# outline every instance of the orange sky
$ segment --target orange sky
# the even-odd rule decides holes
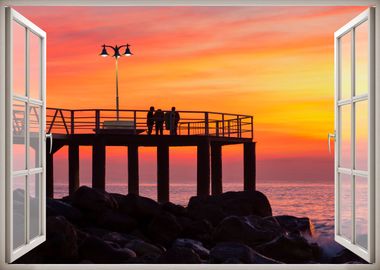
[[[258,181],[333,181],[333,158],[327,151],[327,133],[333,131],[333,60],[334,32],[362,11],[365,7],[232,7],[79,7],[75,8],[57,7],[21,7],[15,8],[46,31],[48,36],[47,90],[48,106],[68,108],[114,108],[114,59],[98,57],[103,43],[114,45],[128,42],[135,56],[119,60],[120,76],[120,107],[127,109],[145,109],[152,105],[166,109],[174,105],[180,110],[199,110],[228,112],[255,115],[255,139],[257,143]],[[195,181],[195,149],[173,149],[172,158],[175,165],[172,174],[173,181],[191,182]],[[242,168],[241,147],[227,147],[224,152],[225,159],[223,171],[226,181],[242,181]],[[111,180],[117,181],[126,177],[124,160],[126,149],[112,149],[108,153]],[[141,159],[142,168],[152,168],[155,158],[153,150],[145,149]],[[155,170],[142,170],[141,178],[151,182],[155,177]],[[83,165],[82,179],[89,178],[89,165]],[[86,149],[82,163],[89,164],[90,149]],[[65,164],[57,172],[62,175],[67,174]],[[58,156],[65,158],[63,150]]]

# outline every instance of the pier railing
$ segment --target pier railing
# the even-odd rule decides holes
[[[115,132],[119,131],[123,133],[138,134],[147,135],[147,116],[148,110],[119,110],[119,118],[116,117],[116,110],[110,109],[85,109],[75,110],[56,108],[47,108],[46,118],[47,120],[46,127],[48,133],[65,134],[92,134],[100,133],[111,130]],[[177,132],[179,136],[189,136],[193,135],[204,136],[228,137],[243,138],[253,138],[254,132],[253,116],[227,113],[196,111],[178,111],[180,118]],[[169,135],[171,132],[164,127],[164,135]],[[155,134],[155,127],[152,133]]]

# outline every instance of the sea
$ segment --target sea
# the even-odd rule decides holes
[[[339,245],[334,242],[334,185],[322,183],[284,183],[280,182],[270,183],[257,183],[257,190],[265,194],[269,200],[272,207],[273,215],[290,215],[298,217],[309,217],[314,227],[314,232],[312,240],[316,242],[324,248],[325,252],[335,254],[342,249]],[[170,201],[174,203],[186,206],[190,198],[196,194],[196,185],[192,184],[177,184],[170,184]],[[157,195],[156,190],[156,184],[142,183],[140,186],[140,195],[155,199]],[[106,191],[114,193],[127,194],[127,185],[119,184],[107,184]],[[55,197],[58,198],[68,195],[68,185],[56,183],[55,188]],[[223,188],[223,192],[244,190],[242,184],[238,183],[224,183]]]

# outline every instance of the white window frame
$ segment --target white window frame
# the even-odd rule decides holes
[[[374,144],[374,108],[375,103],[374,100],[374,68],[375,60],[370,58],[368,64],[369,78],[368,93],[357,96],[355,93],[355,68],[356,62],[355,53],[355,47],[356,41],[354,28],[356,28],[364,22],[368,23],[369,39],[368,49],[370,54],[374,52],[375,41],[372,37],[374,29],[373,28],[375,16],[375,9],[369,8],[354,18],[335,32],[335,103],[335,134],[337,141],[335,147],[335,163],[334,167],[335,173],[335,241],[349,249],[361,257],[368,261],[374,261],[374,253],[375,247],[373,239],[369,236],[374,235],[374,207],[374,189],[374,171],[375,167],[374,160],[374,149],[368,146],[368,161],[373,161],[368,163],[368,167],[365,171],[343,168],[339,166],[340,154],[341,132],[342,124],[339,120],[339,109],[345,105],[350,104],[351,112],[351,167],[355,168],[355,159],[356,151],[354,147],[354,142],[356,141],[355,126],[356,124],[355,119],[356,113],[354,107],[361,101],[368,101],[368,145]],[[368,179],[368,210],[369,214],[368,219],[368,244],[367,249],[360,247],[356,242],[355,230],[356,224],[355,215],[356,211],[355,202],[355,176],[362,176]],[[340,234],[340,217],[341,201],[339,197],[340,193],[339,175],[343,174],[351,177],[352,196],[351,214],[352,213],[352,240],[349,240]],[[352,33],[351,42],[351,59],[352,63],[351,80],[351,97],[342,100],[340,99],[341,67],[341,63],[339,63],[341,59],[340,38],[350,32]]]
[[[27,29],[26,36],[26,51],[30,54],[29,42],[28,38],[32,34],[41,39],[40,56],[41,65],[40,70],[40,81],[41,79],[40,92],[42,93],[38,99],[34,99],[29,97],[29,82],[27,82],[26,93],[22,96],[16,95],[9,90],[6,94],[6,99],[11,100],[12,105],[15,100],[24,102],[26,105],[25,109],[26,113],[25,123],[28,128],[29,124],[29,110],[30,106],[37,106],[41,108],[41,118],[42,130],[39,135],[42,141],[45,135],[46,96],[45,97],[46,87],[45,83],[46,79],[46,68],[45,64],[46,60],[45,50],[46,44],[46,33],[42,31],[32,23],[27,20],[20,14],[11,8],[6,15],[7,22],[11,23],[15,22]],[[26,238],[26,243],[16,249],[13,248],[13,230],[14,226],[13,221],[13,203],[7,205],[7,233],[8,238],[6,242],[9,249],[6,253],[7,261],[13,261],[38,246],[46,240],[46,196],[43,196],[39,202],[39,212],[41,216],[40,233],[36,238],[30,240],[28,223],[30,214],[30,210],[28,206],[28,199],[27,199],[25,216],[26,228],[25,234]],[[29,177],[33,175],[41,175],[40,181],[46,180],[46,160],[45,156],[46,150],[44,142],[40,150],[41,167],[31,169],[29,168],[16,172],[12,168],[6,171],[6,179],[10,179],[10,184],[6,188],[7,192],[6,197],[8,202],[13,202],[13,198],[12,184],[15,176]],[[9,133],[6,137],[6,145],[5,149],[9,164],[5,166],[12,167],[13,153],[12,147],[13,145],[13,139]],[[8,106],[8,122],[13,124],[12,106]],[[26,144],[26,153],[30,152],[29,145],[29,133],[27,129],[25,134]],[[40,190],[41,194],[45,194],[45,184],[40,182]],[[8,47],[6,53],[11,58],[13,54],[13,48]],[[25,75],[30,71],[29,62],[27,59],[25,69]],[[25,194],[29,194],[28,190],[29,178],[25,183]],[[12,88],[13,77],[8,82],[7,88]],[[6,33],[10,35],[6,38],[12,39],[12,30]],[[26,154],[26,164],[30,163]],[[13,66],[12,60],[10,60],[10,66]],[[12,27],[10,24],[8,27]]]
[[[4,170],[5,166],[5,136],[4,132],[5,128],[5,39],[5,6],[377,6],[376,13],[376,45],[375,52],[376,54],[375,69],[380,71],[380,0],[188,0],[109,0],[105,1],[99,0],[3,0],[0,4],[0,245],[0,269],[40,269],[44,270],[73,269],[88,269],[89,265],[25,265],[5,264],[5,241],[6,237],[5,226],[5,180],[5,174]],[[326,265],[315,265],[311,264],[297,265],[204,265],[128,265],[134,269],[192,269],[195,267],[201,269],[231,269],[231,267],[238,269],[290,269],[294,270],[301,269],[346,269],[351,270],[355,269],[376,270],[380,269],[380,184],[377,184],[375,188],[375,228],[375,263],[371,264],[357,265],[334,264]],[[375,97],[375,160],[380,161],[380,93],[380,76],[376,76]],[[127,265],[91,265],[91,269],[125,269]],[[375,166],[375,182],[379,183],[380,179],[380,164],[378,161],[379,166]]]

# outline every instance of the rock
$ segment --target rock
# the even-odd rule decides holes
[[[210,263],[234,263],[257,264],[277,264],[281,262],[270,259],[256,252],[248,246],[244,244],[238,243],[228,242],[220,243],[211,249],[210,254]]]
[[[183,227],[183,232],[182,230],[181,236],[185,238],[188,238],[200,241],[203,243],[207,244],[211,242],[212,238],[213,229],[214,229],[211,223],[207,220],[203,219],[204,220],[190,220],[186,222],[181,222],[181,226]]]
[[[154,217],[160,213],[160,205],[155,201],[149,198],[142,197],[134,194],[129,194],[125,196],[124,195],[124,199],[118,198],[120,210],[124,213],[137,219],[143,224],[148,222]]]
[[[217,225],[222,220],[226,217],[234,215],[235,216],[243,216],[254,215],[262,217],[272,216],[272,210],[269,202],[266,196],[262,193],[258,191],[243,191],[239,192],[228,192],[218,195],[206,197],[192,197],[189,202],[187,209],[190,216],[195,219],[208,219],[213,225]]]
[[[63,216],[69,221],[77,224],[82,222],[83,217],[82,213],[77,209],[69,204],[59,200],[47,198],[46,201],[46,215],[49,216]]]
[[[292,216],[286,215],[282,215],[280,216],[266,217],[265,219],[274,221],[275,222],[279,224],[286,232],[291,233],[299,233],[302,235],[312,236],[313,235],[314,227],[309,218],[305,217],[303,218],[299,218]]]
[[[213,238],[215,242],[239,242],[254,247],[260,244],[268,242],[276,238],[277,236],[282,234],[283,232],[282,228],[276,223],[272,220],[268,220],[255,216],[239,217],[235,216],[231,216],[224,219],[215,229],[213,234]]]
[[[104,191],[98,189],[92,188],[86,186],[82,186],[72,194],[72,204],[84,212],[88,212],[89,211],[94,213],[99,214],[106,211],[110,209],[114,209],[118,208],[116,200],[108,193]]]
[[[93,217],[94,220],[97,225],[112,231],[123,232],[130,232],[136,228],[137,228],[138,223],[135,219],[123,214],[113,210],[108,210],[99,215],[94,214]]]
[[[201,196],[197,197],[191,197],[187,208],[189,215],[192,219],[199,220],[207,220],[212,224],[215,226],[222,220],[227,216],[219,205],[212,200],[211,199],[210,201],[208,197],[204,197]]]
[[[78,239],[77,234],[75,227],[62,216],[55,216],[51,217],[47,217],[46,221],[47,235],[46,240],[43,244],[43,248],[42,252],[46,263],[72,263],[77,261],[78,257],[78,247],[77,243]]]
[[[80,247],[79,251],[82,259],[92,261],[90,262],[107,264],[112,263],[127,263],[129,259],[136,257],[136,253],[128,248],[116,248],[99,238],[95,237],[89,237],[84,241]]]
[[[367,264],[367,262],[359,257],[355,254],[348,250],[349,249],[344,248],[344,249],[337,254],[337,255],[332,258],[330,263],[335,264],[340,264],[344,263],[349,264]]]
[[[166,251],[158,260],[157,263],[166,264],[198,264],[202,263],[202,261],[198,254],[193,251],[192,249],[183,247],[172,247]]]
[[[190,248],[198,254],[201,259],[208,259],[209,255],[209,250],[205,248],[201,242],[195,240],[179,238],[180,239],[176,239],[173,245],[173,246],[177,247],[181,247]]]
[[[161,210],[168,212],[178,217],[179,216],[186,216],[187,214],[187,209],[184,207],[180,205],[177,205],[173,203],[169,202],[166,202],[161,205]]]
[[[91,235],[91,236],[95,236],[101,238],[105,235],[109,233],[110,233],[110,231],[103,228],[93,227],[85,227],[87,228],[83,228],[82,230],[87,233]]]
[[[164,250],[152,244],[151,244],[139,239],[134,239],[125,244],[124,247],[128,248],[134,251],[137,255],[138,256],[148,256],[153,257],[155,256],[157,258],[164,253]]]
[[[280,235],[271,241],[255,247],[256,251],[263,255],[274,259],[280,261],[287,263],[308,263],[312,261],[317,261],[320,251],[318,245],[309,243],[306,239],[301,236],[297,235]]]
[[[135,239],[136,238],[125,234],[117,232],[110,232],[105,234],[101,237],[104,241],[106,241],[113,242],[118,244],[119,246],[124,247],[126,243],[127,243],[130,241]]]
[[[156,215],[148,226],[146,230],[146,234],[155,242],[164,246],[167,247],[171,246],[172,242],[178,237],[181,232],[182,228],[177,221],[175,216],[167,212],[161,212],[160,214]]]

